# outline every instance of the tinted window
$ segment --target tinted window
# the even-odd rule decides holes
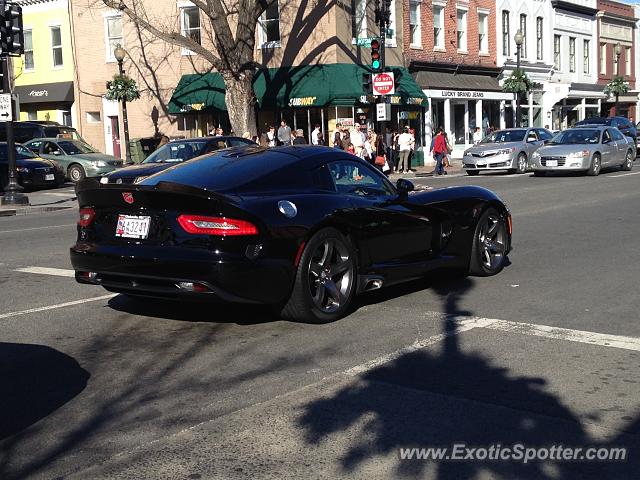
[[[208,153],[222,149],[226,148],[228,147],[227,143],[223,140],[214,140],[209,143],[204,153]]]
[[[24,143],[35,138],[44,137],[42,130],[36,126],[14,126],[14,136],[16,142]],[[6,139],[6,132],[5,128],[0,128],[0,137],[4,142]]]
[[[523,141],[527,130],[521,129],[516,130],[508,130],[498,131],[491,134],[484,138],[480,143],[498,143],[519,142]]]
[[[327,165],[323,165],[312,172],[312,181],[315,188],[321,190],[335,192],[336,190],[331,174]]]
[[[576,125],[604,125],[608,124],[606,119],[598,117],[592,117],[578,122],[577,121]]]
[[[614,141],[624,140],[624,136],[622,134],[619,130],[611,130],[611,134],[612,136]]]
[[[371,196],[379,196],[394,195],[393,191],[383,177],[368,167],[348,160],[332,162],[328,165],[330,173],[336,189],[339,193],[366,197]]]
[[[577,129],[571,129],[560,132],[551,140],[550,144],[596,144],[599,142],[600,130],[587,128],[579,128]]]
[[[229,139],[227,142],[231,147],[235,147],[246,146],[251,144],[255,145],[255,142],[253,142],[249,140],[233,139]]]
[[[151,154],[143,163],[178,163],[192,158],[198,155],[204,147],[205,143],[204,141],[194,141],[192,142],[179,142],[166,144]]]

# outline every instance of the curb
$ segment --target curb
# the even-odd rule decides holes
[[[0,207],[0,217],[23,215],[63,210],[75,208],[72,206],[27,206],[23,207],[10,208]]]

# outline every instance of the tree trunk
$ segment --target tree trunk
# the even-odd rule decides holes
[[[256,118],[254,105],[256,101],[252,84],[253,78],[253,74],[246,72],[241,74],[239,78],[229,75],[223,74],[226,92],[225,99],[231,125],[234,135],[239,136],[243,136],[247,131],[252,136],[257,134]]]

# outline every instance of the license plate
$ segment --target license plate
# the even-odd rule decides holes
[[[53,174],[45,174],[45,181],[51,181],[55,180],[55,175]]]
[[[486,163],[482,162],[483,163],[479,162],[475,165],[478,167],[485,167],[486,165]]]
[[[546,162],[546,166],[551,167],[557,167],[558,165],[558,161],[556,160],[547,160]]]
[[[118,215],[118,219],[115,234],[116,237],[144,239],[148,236],[151,217],[147,216]]]

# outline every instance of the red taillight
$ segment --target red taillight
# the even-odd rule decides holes
[[[93,208],[84,207],[86,208],[81,208],[79,212],[79,216],[78,225],[82,227],[86,227],[90,225],[93,220],[95,216],[95,212]]]
[[[223,217],[214,217],[182,214],[177,218],[180,225],[187,233],[220,236],[236,236],[257,235],[258,231],[257,227],[251,223],[243,220],[234,219]]]

